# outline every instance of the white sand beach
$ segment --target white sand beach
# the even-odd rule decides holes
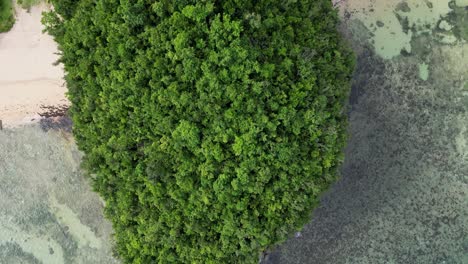
[[[59,59],[57,46],[52,37],[42,32],[43,27],[40,21],[42,12],[50,8],[45,4],[32,7],[29,11],[16,7],[16,22],[12,29],[8,32],[0,34],[0,118],[3,122],[3,127],[12,127],[36,121],[41,117],[37,114],[42,112],[41,105],[48,106],[70,104],[65,96],[66,89],[63,78],[63,69],[61,65],[57,66],[52,65]]]

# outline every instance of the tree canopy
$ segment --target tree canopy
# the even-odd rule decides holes
[[[346,138],[346,115],[344,106],[347,99],[354,58],[337,31],[338,16],[329,0],[227,0],[223,1],[205,0],[122,1],[108,0],[90,0],[70,1],[52,0],[56,10],[45,15],[43,22],[59,44],[65,69],[75,136],[79,148],[85,153],[83,164],[92,176],[95,189],[106,201],[105,213],[114,225],[117,252],[126,263],[256,263],[262,251],[286,239],[291,232],[299,229],[308,221],[320,195],[336,178]]]

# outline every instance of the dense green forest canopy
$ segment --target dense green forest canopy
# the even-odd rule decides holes
[[[55,11],[44,16],[44,22],[59,44],[66,73],[75,136],[79,147],[85,154],[83,163],[93,177],[95,188],[106,201],[106,214],[112,221],[115,232],[117,252],[126,263],[256,263],[261,252],[282,241],[293,231],[300,229],[310,218],[312,209],[317,205],[319,196],[336,178],[346,137],[346,118],[344,106],[348,94],[350,77],[353,67],[353,55],[344,45],[336,29],[338,17],[329,0],[228,0],[224,1],[204,0],[125,1],[107,0],[54,0]]]

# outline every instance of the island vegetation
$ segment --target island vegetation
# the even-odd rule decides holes
[[[0,33],[5,32],[10,30],[14,24],[15,20],[14,16],[14,12],[12,0],[0,0]]]
[[[254,1],[233,0],[219,1],[169,1],[52,0],[55,9],[44,16],[43,22],[58,43],[65,69],[76,143],[85,154],[83,164],[93,181],[95,190],[105,199],[105,214],[113,223],[118,254],[125,263],[257,263],[260,254],[282,241],[309,221],[312,211],[318,204],[321,193],[335,181],[346,138],[346,103],[355,59],[337,31],[338,16],[329,0],[274,1],[270,0]]]

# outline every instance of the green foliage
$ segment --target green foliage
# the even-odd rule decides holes
[[[29,10],[31,7],[37,4],[38,4],[43,0],[17,0],[17,2],[22,8],[27,9]]]
[[[73,15],[74,11],[76,7],[82,0],[48,0],[48,2],[52,3],[56,12],[55,14],[60,14],[61,17],[65,19],[70,19]]]
[[[450,24],[454,25],[453,31],[456,37],[463,40],[468,41],[468,7],[462,7],[456,6],[454,1],[452,1],[451,3],[450,1],[450,6],[453,10],[448,14],[447,19],[450,23]]]
[[[213,0],[151,1],[82,0],[74,2],[64,2],[45,17],[44,22],[59,43],[65,68],[75,135],[78,145],[85,152],[84,164],[93,176],[95,188],[106,201],[106,214],[113,222],[119,255],[128,263],[256,263],[260,252],[284,240],[290,232],[300,229],[310,218],[311,211],[317,205],[319,195],[335,180],[346,137],[346,117],[343,106],[347,98],[354,57],[344,45],[336,29],[338,17],[329,0],[274,1]]]
[[[6,32],[10,30],[14,24],[15,20],[14,16],[14,12],[12,2],[12,0],[0,0],[0,33],[2,32]]]

